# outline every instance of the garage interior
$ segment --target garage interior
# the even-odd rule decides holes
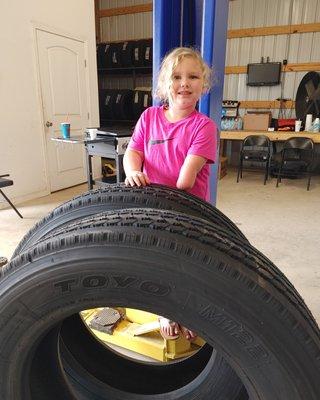
[[[228,31],[224,73],[223,100],[239,102],[237,120],[242,121],[247,111],[288,120],[296,120],[295,109],[296,94],[302,78],[309,72],[320,72],[320,0],[229,0]],[[212,172],[217,182],[213,192],[217,208],[227,215],[247,237],[250,243],[270,259],[288,278],[300,294],[316,320],[320,325],[320,303],[319,238],[320,214],[319,210],[320,188],[319,162],[320,154],[318,141],[315,152],[316,168],[308,191],[305,177],[296,179],[283,179],[278,188],[274,175],[263,185],[263,169],[244,170],[242,179],[237,184],[237,171],[241,140],[228,140],[227,136],[221,144],[220,155],[227,162],[215,166]],[[60,144],[53,144],[43,127],[47,120],[46,115],[39,103],[43,104],[43,97],[40,93],[38,72],[34,73],[37,56],[33,56],[24,73],[32,74],[32,78],[19,88],[19,94],[32,91],[37,92],[32,99],[18,100],[17,108],[23,111],[20,122],[15,115],[15,108],[6,101],[1,101],[7,111],[3,125],[10,131],[0,149],[1,173],[9,173],[15,184],[4,190],[22,214],[24,219],[19,218],[4,200],[0,198],[0,256],[10,258],[21,239],[37,222],[59,205],[88,190],[85,172],[76,177],[77,183],[64,188],[51,183],[50,156],[46,151],[51,144],[55,150]],[[32,0],[29,11],[23,9],[17,18],[35,21],[29,39],[36,41],[34,31],[51,27],[84,40],[87,64],[90,71],[86,77],[86,89],[89,100],[88,118],[77,125],[79,121],[71,121],[78,133],[85,128],[102,126],[101,107],[99,117],[99,90],[130,89],[148,90],[152,87],[152,76],[150,72],[135,76],[122,76],[97,73],[97,67],[95,43],[105,43],[152,38],[152,3],[148,0],[125,1],[105,0],[84,2],[82,11],[77,1],[73,1],[59,25],[43,11],[47,7],[49,11],[53,6],[45,1],[37,12],[38,0]],[[246,66],[250,63],[260,63],[262,59],[272,62],[281,62],[285,72],[281,72],[281,84],[270,86],[246,86]],[[60,149],[77,153],[76,157],[85,163],[83,154],[77,145],[62,144]],[[93,160],[93,172],[95,176],[101,176],[101,161],[98,157]],[[79,21],[69,23],[68,14],[74,7],[79,11]],[[9,80],[7,92],[12,94],[14,102],[17,97],[15,83]],[[104,166],[111,162],[109,178],[113,179],[115,175],[113,160],[104,159]],[[60,135],[58,122],[52,135]],[[16,61],[16,57],[10,49],[10,62]],[[11,39],[11,46],[20,38]],[[13,11],[5,10],[9,18]],[[33,11],[37,18],[29,18]],[[86,18],[91,20],[84,28]],[[68,110],[63,117],[70,117]],[[9,61],[5,66],[8,74]],[[54,7],[59,8],[59,0]]]
[[[228,158],[227,175],[220,180],[217,191],[217,206],[239,225],[257,248],[266,253],[293,281],[303,295],[319,322],[320,308],[318,292],[319,286],[317,232],[320,220],[317,204],[320,189],[318,174],[312,178],[311,191],[307,193],[305,189],[305,179],[285,179],[279,188],[275,188],[275,179],[270,179],[264,188],[261,181],[261,173],[245,171],[243,180],[236,184],[236,172],[239,154],[239,141],[226,141],[226,154]],[[270,57],[270,61],[281,61],[287,57],[292,71],[283,74],[284,86],[284,97],[294,100],[299,82],[306,72],[319,69],[320,49],[316,44],[320,39],[319,25],[320,17],[320,0],[296,1],[264,1],[235,0],[229,2],[228,31],[223,99],[240,101],[239,115],[243,117],[247,109],[266,110],[266,102],[275,116],[279,114],[280,102],[273,101],[281,95],[280,85],[265,87],[246,87],[246,76],[242,66],[252,62],[259,62],[262,57]],[[10,120],[10,137],[6,136],[0,150],[1,156],[2,173],[10,172],[14,185],[4,190],[24,215],[23,221],[16,216],[2,197],[0,203],[1,233],[0,255],[9,258],[18,242],[31,226],[57,204],[87,189],[84,185],[50,195],[46,183],[40,191],[42,177],[30,178],[35,171],[37,159],[25,165],[25,151],[19,152],[25,145],[29,152],[34,151],[20,134],[21,129],[12,125],[15,121]],[[152,37],[152,4],[146,0],[139,2],[118,2],[102,0],[95,3],[95,11],[91,6],[86,9],[92,23],[96,24],[97,42],[112,42]],[[132,87],[132,76],[110,77],[102,75],[100,86],[104,88],[123,88]],[[285,29],[285,24],[299,28],[302,33],[271,34],[266,32],[268,26]],[[137,87],[150,87],[152,78],[148,74],[135,77]],[[97,107],[94,102],[90,126],[97,126]],[[260,27],[264,31],[254,36],[248,30]],[[294,117],[294,109],[290,108],[283,111],[288,117]],[[31,142],[40,142],[30,132]],[[14,142],[17,138],[22,144],[17,146]],[[17,161],[11,158],[17,152]],[[24,201],[34,197],[34,202]],[[309,251],[299,251],[307,246]],[[8,111],[7,115],[11,115],[13,111]],[[101,166],[96,164],[96,171]],[[247,12],[253,8],[254,12]],[[124,11],[126,5],[129,9]]]

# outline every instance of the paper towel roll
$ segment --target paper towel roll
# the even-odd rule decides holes
[[[316,133],[320,132],[320,118],[316,118],[313,123],[312,127],[312,131]]]
[[[307,114],[306,116],[305,127],[305,131],[310,131],[312,126],[312,114]]]

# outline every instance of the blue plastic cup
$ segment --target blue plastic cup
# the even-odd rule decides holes
[[[62,123],[61,122],[60,127],[62,134],[63,138],[66,139],[70,138],[70,123]]]

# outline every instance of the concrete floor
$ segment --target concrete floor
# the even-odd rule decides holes
[[[312,179],[311,190],[307,192],[305,179],[291,180],[284,180],[279,188],[275,188],[275,179],[270,180],[264,187],[262,173],[244,172],[244,179],[237,185],[235,171],[228,169],[228,174],[219,182],[217,206],[221,210],[238,225],[252,244],[274,262],[285,274],[294,285],[304,299],[319,324],[320,324],[320,270],[319,266],[320,254],[320,175]],[[36,222],[59,204],[87,190],[87,184],[54,193],[54,194],[21,204],[18,208],[25,218],[21,220],[12,209],[0,209],[0,256],[10,257],[21,238]]]

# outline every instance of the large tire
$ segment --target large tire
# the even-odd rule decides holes
[[[39,238],[58,227],[69,222],[94,214],[109,210],[113,210],[125,208],[142,207],[179,211],[188,214],[206,219],[213,222],[244,240],[247,240],[243,234],[233,222],[214,206],[196,197],[177,189],[170,188],[162,185],[152,185],[145,187],[128,187],[123,184],[113,184],[106,187],[84,193],[65,203],[59,206],[35,225],[22,239],[15,250],[12,259],[28,247],[36,243]]]
[[[273,265],[269,265],[249,244],[241,242],[202,220],[177,213],[143,210],[110,212],[105,218],[99,217],[74,225],[31,248],[4,267],[0,283],[0,399],[29,400],[51,399],[78,400],[97,399],[102,400],[179,399],[224,400],[233,398],[216,396],[207,370],[210,360],[203,369],[195,369],[197,376],[191,375],[191,381],[176,382],[176,387],[162,386],[163,380],[154,375],[155,389],[144,381],[143,368],[139,387],[133,388],[125,369],[115,388],[108,379],[106,370],[112,370],[113,365],[100,364],[96,367],[85,364],[80,353],[87,351],[83,345],[80,352],[72,337],[70,317],[83,309],[104,305],[140,308],[173,318],[199,333],[227,359],[241,378],[250,395],[250,400],[318,400],[320,396],[319,378],[320,358],[320,335],[319,330],[309,311],[298,294]]]
[[[248,395],[240,380],[223,358],[208,344],[193,356],[187,359],[173,364],[161,365],[145,365],[118,355],[95,340],[90,332],[84,325],[78,313],[65,319],[59,327],[55,326],[37,345],[37,349],[34,354],[29,355],[29,360],[33,358],[29,378],[31,396],[32,400],[41,398],[50,399],[62,398],[66,399],[90,399],[94,392],[94,398],[122,400],[141,399],[153,399],[155,394],[157,399],[192,400],[201,397],[203,393],[209,393],[214,400],[248,400]],[[61,230],[66,233],[89,228],[106,218],[113,225],[114,218],[118,219],[118,213],[110,212],[70,224]],[[142,209],[133,212],[142,216],[151,210]],[[51,232],[51,238],[59,235],[59,231]],[[128,378],[124,381],[123,375],[124,371]],[[99,385],[94,384],[96,379],[100,381]],[[40,241],[35,248],[41,247]],[[26,391],[25,386],[22,391]],[[83,386],[84,379],[86,384]]]

